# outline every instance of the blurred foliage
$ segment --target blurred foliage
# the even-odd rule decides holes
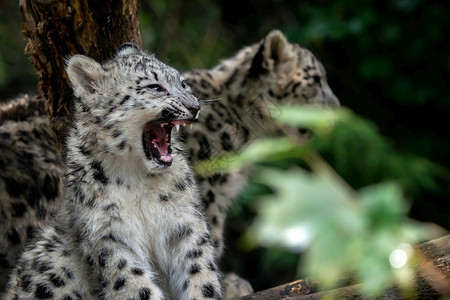
[[[19,1],[8,0],[0,2],[0,102],[15,96],[20,93],[25,93],[32,92],[36,89],[37,83],[37,73],[25,55],[25,50],[26,40],[24,36],[21,32],[22,21],[19,9]]]
[[[413,173],[416,168],[421,169],[429,182],[423,188],[435,188],[433,183],[436,178],[445,174],[446,170],[430,162],[414,157],[404,157],[399,153],[393,153],[391,148],[373,125],[345,109],[332,111],[314,107],[291,106],[278,108],[275,118],[279,123],[312,130],[315,134],[314,140],[305,146],[296,142],[297,136],[266,138],[255,141],[242,152],[224,155],[218,159],[203,162],[197,167],[197,171],[214,173],[223,170],[235,170],[255,164],[267,163],[257,168],[255,180],[265,185],[256,198],[257,216],[242,242],[244,248],[252,248],[259,244],[267,246],[283,246],[297,252],[305,251],[300,275],[318,279],[324,289],[336,286],[343,278],[354,277],[357,282],[364,282],[363,292],[371,296],[381,294],[390,282],[400,282],[401,287],[413,282],[414,268],[406,263],[412,256],[411,245],[435,237],[441,231],[429,225],[420,224],[407,218],[409,205],[403,196],[402,189],[422,184],[422,179]],[[363,169],[373,163],[375,167],[364,174],[366,178],[371,178],[383,183],[373,184],[356,191],[341,179],[317,154],[322,149],[332,149],[336,140],[340,141],[338,148],[348,149],[375,144],[381,145],[364,152],[368,156],[359,167]],[[273,164],[275,160],[301,158],[313,171],[308,172],[292,164]],[[398,173],[398,164],[383,163],[384,160],[405,163],[407,170]],[[355,157],[343,154],[340,158],[343,165],[347,166]],[[340,136],[351,137],[340,140]],[[380,164],[383,171],[377,171]]]
[[[290,40],[312,50],[324,64],[328,72],[330,85],[344,106],[348,107],[362,118],[354,117],[352,123],[336,123],[333,131],[323,133],[323,139],[314,139],[311,145],[349,185],[356,189],[388,181],[400,186],[411,209],[409,215],[419,220],[433,222],[450,229],[449,175],[441,169],[450,167],[449,146],[449,29],[449,1],[403,0],[378,1],[374,0],[310,0],[298,1],[276,0],[243,0],[238,3],[222,0],[209,1],[153,0],[141,0],[141,30],[145,47],[163,60],[180,69],[213,67],[222,57],[228,57],[243,46],[256,42],[274,27],[282,30]],[[223,266],[225,270],[232,270],[250,279],[257,290],[294,280],[297,256],[277,247],[242,250],[239,237],[256,216],[260,195],[275,191],[260,183],[250,182],[249,186],[231,209],[228,222],[226,258]],[[0,1],[0,100],[36,89],[37,77],[24,52],[25,41],[21,33],[21,19],[17,0]],[[269,163],[287,169],[292,163],[304,166],[298,159],[291,158]],[[296,154],[302,154],[305,150],[296,149]]]

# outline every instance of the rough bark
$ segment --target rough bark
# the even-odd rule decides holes
[[[30,39],[26,49],[39,74],[40,78],[38,89],[39,96],[46,99],[48,114],[52,122],[53,128],[61,140],[64,138],[71,115],[71,107],[72,92],[64,69],[65,59],[74,54],[84,54],[100,61],[110,58],[118,47],[125,42],[131,42],[140,46],[142,43],[139,29],[138,10],[138,0],[20,0],[20,7],[24,17],[24,33]]]
[[[418,259],[416,278],[412,284],[413,288],[406,292],[393,284],[380,298],[396,300],[405,299],[439,299],[441,296],[446,297],[450,297],[450,234],[446,236],[421,244],[416,247]],[[262,291],[243,297],[242,300],[268,300],[283,299],[310,300],[321,299],[326,296],[329,299],[363,299],[360,293],[361,284],[350,285],[332,290],[317,292],[317,282],[305,279],[304,279]]]

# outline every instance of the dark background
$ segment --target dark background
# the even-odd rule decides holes
[[[291,41],[310,49],[323,63],[328,72],[329,83],[343,105],[375,124],[394,151],[401,155],[423,158],[443,168],[444,172],[436,177],[426,173],[411,174],[426,181],[432,178],[434,186],[406,187],[405,193],[411,204],[411,217],[423,221],[432,222],[450,230],[449,179],[449,65],[449,1],[403,0],[380,1],[372,0],[298,1],[266,0],[216,1],[148,0],[141,3],[141,28],[145,47],[164,61],[180,69],[213,67],[221,58],[229,57],[241,47],[258,41],[274,28],[280,29]],[[298,256],[276,248],[241,251],[238,238],[254,216],[252,197],[255,188],[252,184],[249,189],[232,208],[228,222],[228,248],[223,269],[233,270],[250,279],[257,290],[294,280]],[[26,42],[21,33],[21,17],[17,1],[5,0],[0,3],[0,99],[5,100],[22,93],[36,92],[37,76],[24,51]],[[364,168],[364,152],[357,145],[345,154],[354,158],[344,166],[335,164],[339,157],[330,151],[321,153],[355,189],[389,178],[389,174],[372,176],[373,172]],[[404,168],[400,163],[397,168]]]

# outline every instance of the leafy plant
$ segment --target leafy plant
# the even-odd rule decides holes
[[[388,163],[381,166],[388,175],[384,178],[390,181],[374,183],[358,190],[351,188],[317,153],[343,132],[352,133],[342,143],[362,143],[360,147],[365,150],[351,156],[361,161],[361,168],[380,163],[385,157],[389,160],[403,159],[401,155],[391,153],[389,143],[379,134],[374,126],[346,109],[334,111],[311,107],[290,107],[281,107],[275,118],[281,127],[292,126],[312,129],[316,134],[315,139],[305,147],[296,143],[296,136],[289,135],[284,137],[256,140],[239,154],[223,156],[197,166],[197,171],[214,173],[224,169],[232,170],[258,163],[255,181],[268,187],[268,192],[258,197],[258,215],[243,240],[247,248],[260,244],[266,246],[283,246],[295,252],[304,252],[301,267],[302,273],[315,278],[326,288],[334,286],[345,277],[350,276],[363,283],[363,294],[374,296],[382,292],[389,282],[411,283],[414,268],[408,264],[412,254],[411,245],[430,238],[437,233],[434,227],[416,222],[407,217],[409,206],[403,195],[402,190],[404,179],[416,182],[414,176],[408,177],[406,173],[396,171],[397,164]],[[430,162],[408,157],[414,169],[417,162],[432,179],[443,170]],[[311,172],[296,165],[282,168],[266,165],[290,158],[303,158]]]

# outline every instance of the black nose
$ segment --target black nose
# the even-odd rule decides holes
[[[200,105],[197,103],[191,103],[193,104],[189,103],[191,104],[185,104],[185,107],[191,112],[193,116],[196,116],[198,112],[200,109]]]

